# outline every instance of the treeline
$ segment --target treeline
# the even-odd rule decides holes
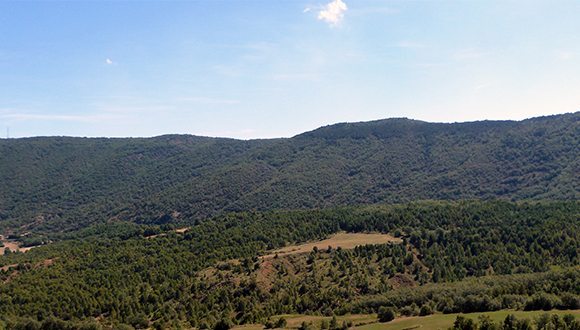
[[[443,313],[464,313],[487,312],[507,309],[524,310],[528,311],[543,310],[548,311],[553,309],[568,310],[580,309],[580,291],[577,287],[580,283],[580,268],[573,267],[565,270],[556,270],[540,273],[487,276],[478,278],[474,277],[457,282],[447,283],[430,283],[421,286],[401,289],[378,295],[363,297],[342,309],[339,313],[368,313],[378,311],[381,306],[390,307],[399,314],[403,316],[416,316],[430,314],[436,311]],[[425,313],[424,309],[431,312]]]

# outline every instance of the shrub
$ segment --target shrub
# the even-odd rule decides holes
[[[277,328],[283,328],[287,326],[287,321],[283,316],[276,321],[275,326]]]
[[[379,308],[378,315],[379,322],[387,322],[392,321],[396,317],[395,313],[391,307],[388,307],[382,306]]]
[[[431,306],[427,304],[423,304],[420,310],[420,316],[425,316],[433,314],[433,311]]]
[[[232,321],[227,318],[222,318],[214,325],[213,329],[216,330],[228,330],[232,328],[233,326]]]

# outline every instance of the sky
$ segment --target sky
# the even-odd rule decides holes
[[[431,122],[460,122],[486,120],[515,120],[580,111],[580,1],[459,0],[437,1],[294,0],[75,1],[0,1],[0,136],[14,138],[37,136],[122,137],[147,137],[168,134],[185,134],[242,139],[289,137],[327,125],[401,117]]]

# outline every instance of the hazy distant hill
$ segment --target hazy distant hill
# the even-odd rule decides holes
[[[92,223],[118,219],[149,223],[177,222],[232,211],[324,208],[332,206],[433,199],[575,200],[580,198],[580,112],[520,121],[489,121],[451,124],[429,123],[405,119],[391,119],[369,122],[331,125],[287,139],[241,141],[229,139],[174,135],[143,139],[97,139],[54,137],[0,140],[0,229],[57,231],[77,228]]]

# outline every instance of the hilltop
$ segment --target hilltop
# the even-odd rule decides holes
[[[111,221],[129,221],[148,224],[178,224],[230,212],[305,209],[322,209],[339,206],[405,202],[430,199],[441,200],[477,199],[532,200],[575,200],[580,198],[580,112],[518,121],[489,121],[446,124],[425,122],[400,118],[358,123],[344,123],[324,127],[286,139],[252,140],[248,141],[180,135],[170,135],[151,138],[90,138],[46,137],[0,140],[0,230],[6,233],[50,233],[74,230],[93,224]]]

